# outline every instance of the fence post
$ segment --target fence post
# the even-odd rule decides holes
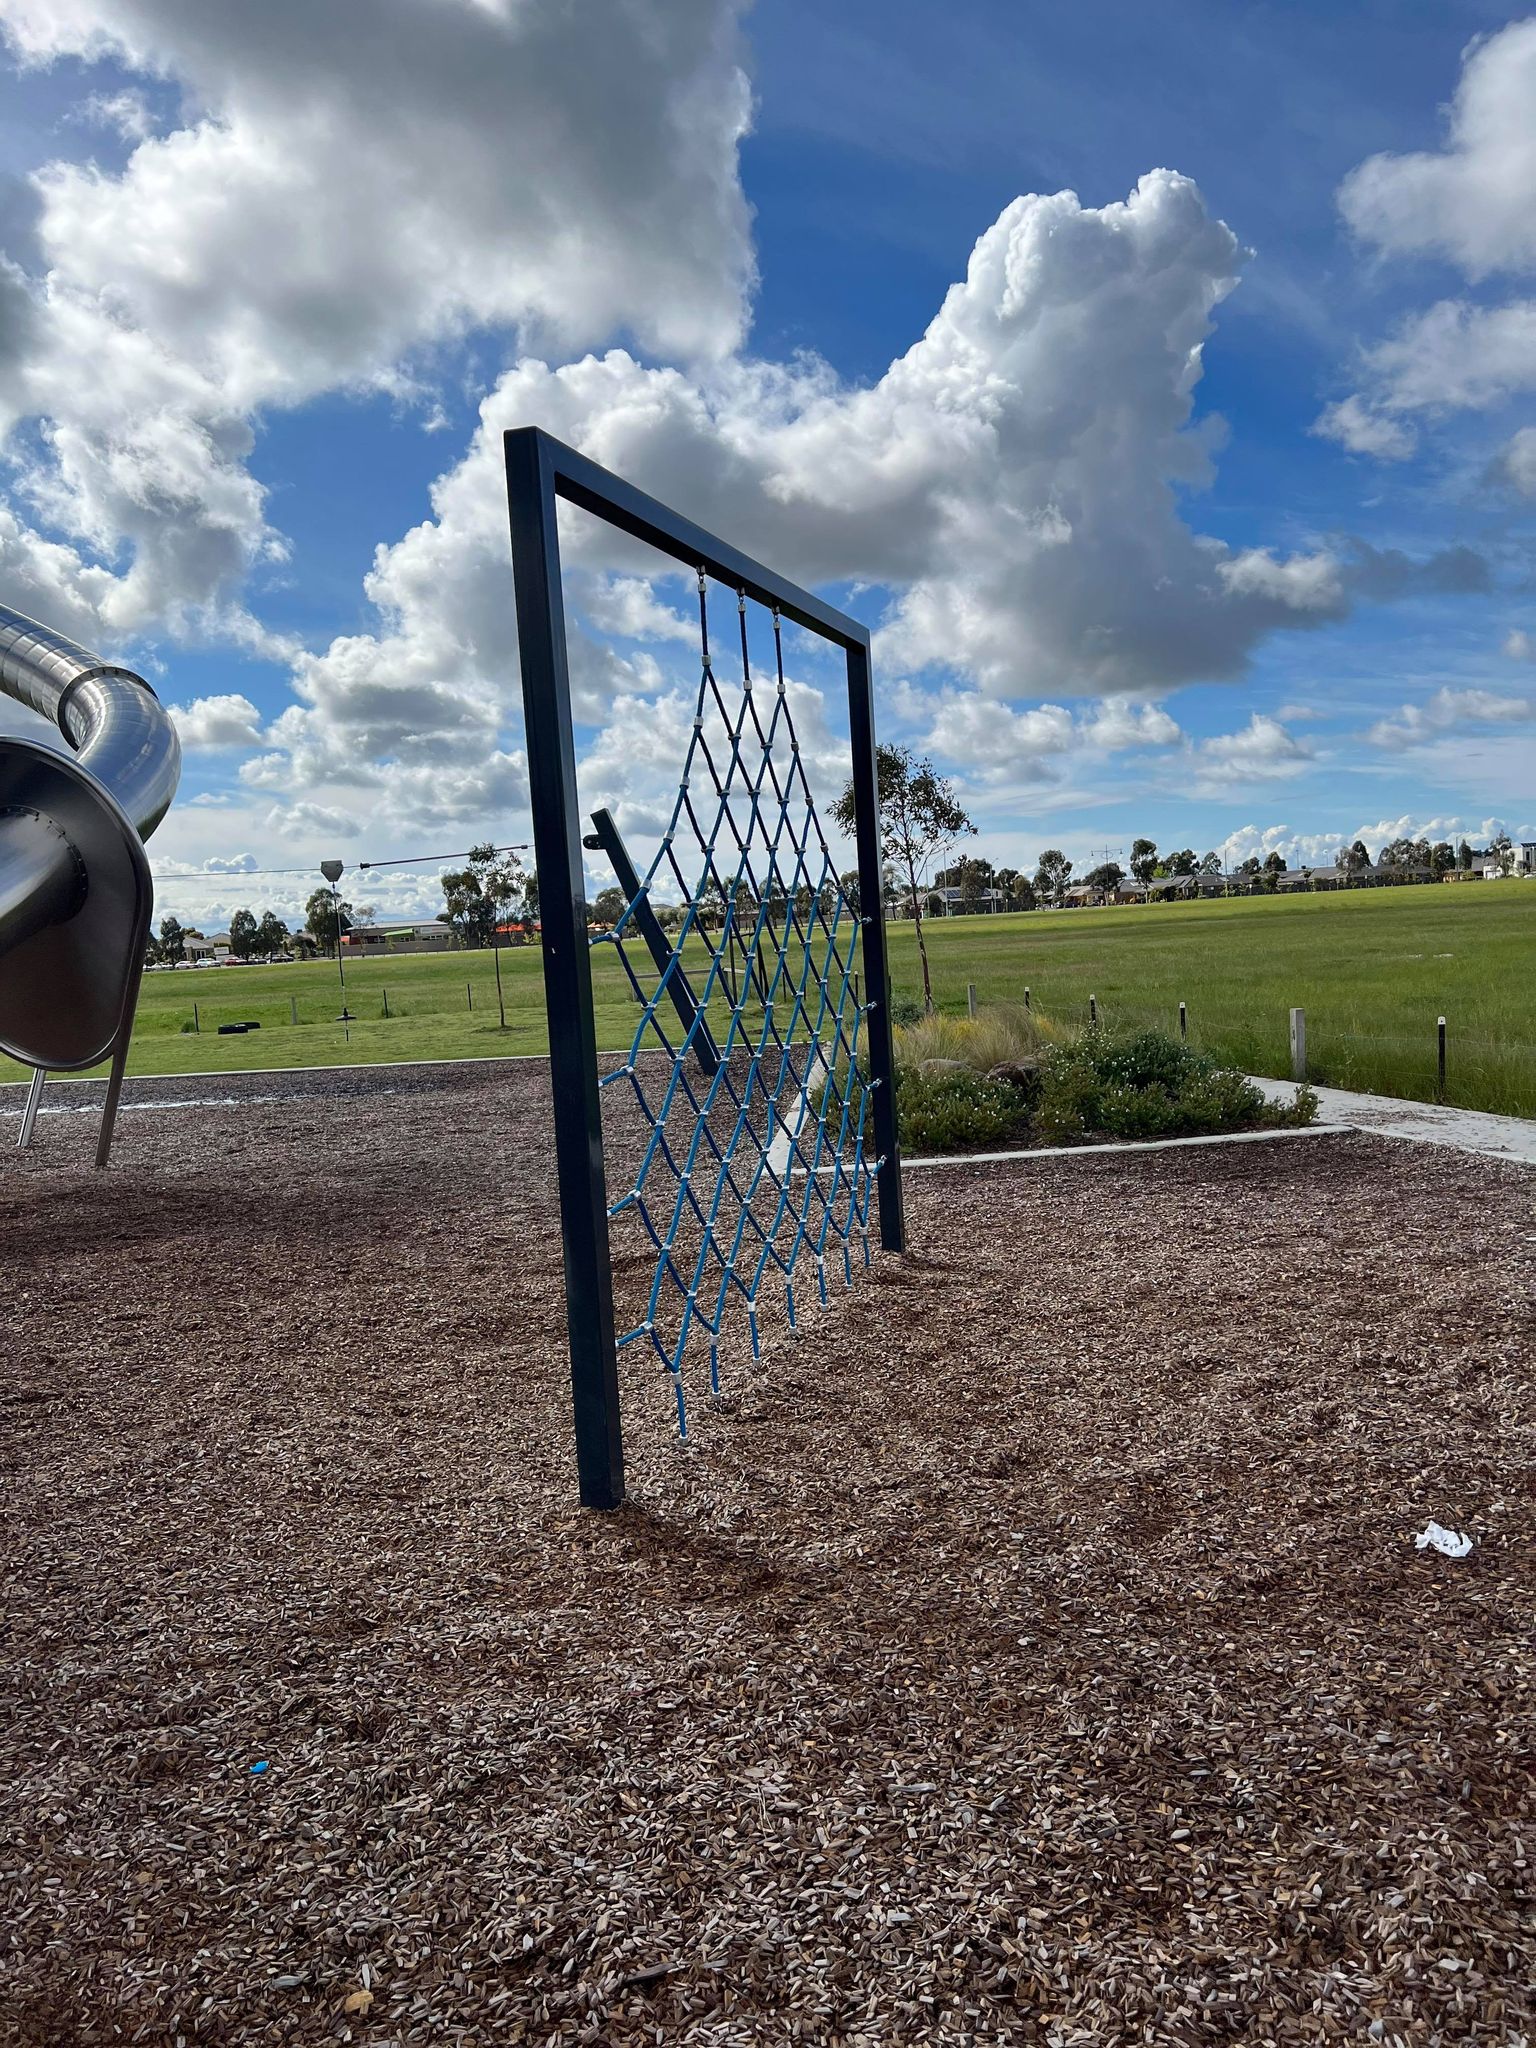
[[[1187,1004],[1181,1000],[1179,1004],[1179,1027],[1181,1041],[1187,1041],[1188,1029]]]
[[[1098,1019],[1096,995],[1090,993],[1089,1002],[1089,1021],[1091,1030],[1097,1028]]]
[[[390,1014],[387,992],[387,986],[382,991],[383,1008],[382,1013],[385,1020],[389,1020]]]
[[[975,984],[967,984],[967,993],[968,1015],[973,1021],[977,1015],[977,997]]]
[[[473,1005],[472,983],[467,980],[466,984],[467,1006],[468,1010],[472,1013]]]
[[[1292,1077],[1297,1083],[1306,1081],[1307,1070],[1305,1010],[1295,1006],[1290,1011],[1290,1040]]]
[[[1031,1009],[1031,989],[1026,985],[1023,995],[1024,1006],[1027,1011]]]
[[[296,996],[291,995],[290,1002],[291,1024],[296,1027],[299,1021]]]
[[[1443,1015],[1438,1018],[1437,1029],[1438,1051],[1437,1066],[1437,1100],[1444,1102],[1446,1086],[1446,1063],[1447,1029],[1446,1019]]]
[[[200,1034],[200,1017],[198,1004],[194,1001],[194,1032]]]

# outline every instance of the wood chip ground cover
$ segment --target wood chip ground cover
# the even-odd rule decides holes
[[[0,2039],[8,2043],[890,2043],[1521,2042],[1532,2032],[1534,1176],[1444,1151],[1354,1137],[925,1172],[908,1183],[913,1250],[770,1337],[761,1374],[726,1358],[733,1404],[676,1445],[667,1386],[642,1360],[625,1367],[632,1504],[608,1518],[574,1508],[546,1070],[539,1066],[218,1083],[223,1106],[126,1112],[111,1174],[88,1171],[94,1118],[46,1117],[35,1151],[0,1170],[4,1685],[0,1717]],[[1465,1562],[1414,1550],[1429,1518],[1476,1535]]]

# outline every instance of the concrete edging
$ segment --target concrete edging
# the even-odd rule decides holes
[[[1114,1141],[1092,1145],[1025,1149],[961,1155],[919,1156],[902,1155],[902,1170],[1000,1163],[1029,1162],[1045,1159],[1094,1156],[1282,1140],[1329,1135],[1359,1135],[1356,1126],[1341,1124],[1317,1124],[1295,1128],[1214,1134],[1149,1141]]]

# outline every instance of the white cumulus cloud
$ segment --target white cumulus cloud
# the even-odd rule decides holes
[[[1515,23],[1469,46],[1450,114],[1443,150],[1371,156],[1347,176],[1337,194],[1343,217],[1360,241],[1389,256],[1441,256],[1477,285],[1497,273],[1520,277],[1536,270],[1536,17]],[[1536,300],[1520,296],[1501,303],[1460,297],[1443,299],[1402,321],[1396,332],[1362,352],[1363,389],[1326,408],[1313,429],[1357,452],[1395,461],[1410,455],[1418,442],[1415,421],[1463,410],[1490,410],[1536,390]],[[1506,480],[1518,490],[1536,490],[1536,453],[1527,448],[1523,428],[1501,458]]]
[[[1368,736],[1378,746],[1395,751],[1428,745],[1457,729],[1518,726],[1536,720],[1536,699],[1515,697],[1482,689],[1442,687],[1422,704],[1404,704],[1396,714],[1373,725]]]
[[[175,724],[184,750],[191,751],[255,747],[261,743],[261,714],[253,703],[242,694],[219,694],[196,699],[185,705],[168,704],[167,710]]]
[[[94,641],[197,618],[240,628],[240,590],[253,565],[284,552],[249,464],[258,414],[339,388],[428,393],[434,347],[487,327],[570,349],[628,328],[648,347],[689,359],[730,352],[742,335],[754,265],[735,152],[751,113],[734,0],[670,0],[665,8],[578,0],[556,7],[461,0],[274,0],[260,7],[217,0],[0,0],[0,29],[23,64],[102,58],[179,94],[180,114],[154,133],[133,86],[88,109],[138,139],[121,171],[60,159],[37,171],[36,262],[30,275],[0,268],[0,426],[33,421],[0,537],[0,579],[13,599]]]

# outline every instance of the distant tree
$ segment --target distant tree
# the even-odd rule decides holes
[[[1435,880],[1440,880],[1456,867],[1456,855],[1449,843],[1445,841],[1435,842],[1430,851],[1430,867]]]
[[[1512,842],[1507,832],[1501,830],[1490,842],[1488,852],[1498,866],[1502,876],[1509,876],[1515,864],[1515,855]]]
[[[1144,883],[1150,882],[1156,870],[1157,860],[1156,843],[1149,838],[1139,837],[1133,841],[1130,856],[1130,872],[1134,878]]]
[[[157,959],[164,964],[173,966],[186,959],[185,946],[186,932],[178,919],[170,914],[161,920],[157,945]]]
[[[319,950],[317,942],[312,932],[306,927],[290,932],[288,943],[296,958],[300,960],[306,960],[314,958]]]
[[[839,885],[844,899],[850,911],[856,916],[860,914],[860,880],[857,868],[845,872],[839,878]]]
[[[1367,876],[1372,866],[1370,854],[1362,841],[1357,839],[1352,844],[1340,847],[1336,859],[1336,864],[1347,883],[1352,883]]]
[[[1213,850],[1207,852],[1201,859],[1199,863],[1199,872],[1208,875],[1220,875],[1223,871],[1223,865],[1221,855]]]
[[[259,928],[258,920],[249,909],[236,910],[230,921],[229,934],[231,953],[240,961],[249,961],[256,951]]]
[[[314,939],[317,948],[334,958],[339,937],[350,931],[355,920],[352,904],[334,895],[329,888],[321,887],[312,892],[306,902],[305,926]]]
[[[1003,896],[1005,907],[1011,910],[1032,909],[1036,907],[1036,896],[1027,876],[1011,866],[997,869],[994,876],[994,884]]]
[[[994,874],[990,863],[984,860],[962,859],[958,867],[956,884],[960,891],[960,906],[963,912],[971,915],[981,909],[987,890],[994,885]]]
[[[1040,856],[1034,878],[1034,888],[1037,895],[1045,900],[1059,900],[1068,885],[1074,865],[1059,849],[1046,849]]]
[[[1111,861],[1100,865],[1087,873],[1083,879],[1089,887],[1112,893],[1125,878],[1125,871],[1117,862]]]
[[[611,928],[623,914],[629,901],[623,890],[614,884],[600,890],[590,906],[590,921],[595,925]]]
[[[1169,856],[1167,864],[1168,873],[1173,876],[1192,876],[1196,874],[1200,864],[1193,849],[1186,848],[1177,851]]]
[[[444,917],[463,944],[476,949],[496,942],[499,927],[519,905],[526,906],[529,882],[516,853],[501,854],[489,843],[470,848],[465,868],[445,872],[439,877],[445,900]]]
[[[1466,838],[1461,838],[1456,851],[1456,866],[1463,872],[1470,871],[1473,865],[1473,852]]]
[[[951,782],[938,774],[929,760],[916,758],[908,747],[877,745],[877,791],[882,841],[911,891],[922,976],[925,1011],[933,1012],[931,978],[919,902],[920,879],[928,867],[963,836],[974,835],[976,828],[958,800]],[[851,839],[857,819],[854,786],[851,779],[831,811],[836,824]]]
[[[255,949],[258,955],[269,961],[289,948],[291,935],[285,922],[273,912],[267,911],[263,915],[258,926]]]
[[[1266,857],[1263,863],[1264,870],[1275,875],[1287,872],[1287,864],[1283,856],[1276,850],[1272,850]]]

